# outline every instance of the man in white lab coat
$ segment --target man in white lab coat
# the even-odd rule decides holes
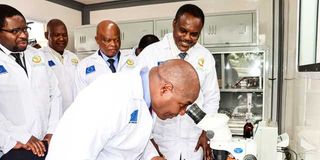
[[[145,48],[139,56],[139,62],[148,65],[149,67],[156,66],[166,60],[171,59],[183,59],[193,65],[197,72],[200,80],[201,90],[198,98],[196,102],[207,114],[217,113],[220,97],[217,79],[214,59],[209,50],[197,43],[199,37],[204,23],[204,14],[200,8],[191,4],[186,4],[179,8],[173,21],[173,33],[166,34],[163,39],[159,42],[152,44]],[[157,119],[153,133],[154,141],[158,146],[161,153],[169,160],[177,160],[181,159],[185,160],[194,160],[211,159],[211,150],[207,142],[208,140],[204,131],[196,127],[191,118],[187,116],[178,116],[178,117],[164,121],[160,119]]]
[[[26,21],[24,17],[19,11],[12,7],[1,3],[0,8],[0,97],[0,152],[4,153],[0,160],[21,160],[17,156],[24,160],[35,159],[44,159],[46,152],[45,144],[50,142],[53,132],[61,114],[61,98],[57,80],[53,73],[46,64],[43,53],[31,47],[27,47],[28,41],[28,31],[30,28],[26,25]]]
[[[170,60],[157,67],[152,68],[149,73],[144,70],[136,69],[132,71],[126,71],[113,74],[103,74],[87,87],[80,92],[74,102],[62,117],[53,136],[46,160],[138,160],[142,159],[151,160],[163,160],[164,158],[159,156],[153,145],[149,141],[152,130],[153,122],[149,107],[152,106],[153,114],[157,114],[160,119],[166,119],[185,114],[186,107],[194,102],[197,98],[200,88],[198,77],[196,72],[190,64],[182,60]]]
[[[65,25],[61,20],[57,19],[53,19],[48,22],[47,27],[47,31],[45,32],[45,36],[48,41],[48,47],[44,47],[40,49],[45,55],[49,66],[54,72],[59,82],[59,88],[61,92],[62,98],[62,102],[63,112],[70,106],[73,101],[74,97],[74,85],[75,87],[74,79],[75,71],[79,60],[77,56],[73,53],[65,49],[68,43],[68,34],[67,29]]]
[[[120,30],[117,24],[112,21],[108,20],[104,20],[98,24],[97,29],[96,37],[95,38],[99,48],[94,54],[82,60],[78,65],[75,77],[76,90],[74,91],[77,93],[92,82],[99,76],[104,73],[113,73],[122,71],[127,70],[132,70],[137,66],[136,57],[133,53],[127,51],[125,52],[120,52],[121,41],[120,38]]]

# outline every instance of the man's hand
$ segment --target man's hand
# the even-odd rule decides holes
[[[46,135],[43,140],[43,141],[47,141],[49,146],[52,136],[52,134],[46,134]]]
[[[150,160],[167,160],[165,158],[160,156],[155,156],[157,157],[154,157]]]
[[[208,145],[209,139],[207,137],[205,130],[204,132],[203,130],[198,140],[198,142],[196,146],[195,151],[198,151],[199,147],[202,147],[204,156],[204,160],[211,160],[212,158],[212,153],[209,143]]]
[[[26,148],[26,145],[20,142],[17,142],[15,146],[12,148],[15,149]]]
[[[40,157],[42,157],[46,154],[44,154],[46,151],[44,143],[36,138],[37,137],[32,136],[26,144],[25,146],[27,147],[22,147],[28,150],[31,150],[33,153],[34,154]]]

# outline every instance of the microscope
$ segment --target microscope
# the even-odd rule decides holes
[[[228,122],[229,118],[227,115],[219,113],[214,114],[210,115],[206,115],[206,113],[201,110],[197,104],[193,104],[187,108],[186,112],[196,124],[200,128],[206,131],[208,139],[210,140],[210,147],[213,151],[215,160],[257,160],[256,155],[257,150],[257,146],[255,140],[251,138],[233,137],[231,131],[228,126]]]

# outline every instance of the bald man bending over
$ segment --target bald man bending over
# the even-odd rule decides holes
[[[40,49],[41,51],[45,53],[45,58],[46,56],[48,66],[53,70],[58,80],[59,84],[59,88],[61,92],[62,96],[62,104],[63,112],[70,106],[73,101],[74,95],[74,75],[79,60],[77,56],[73,53],[67,50],[66,49],[68,42],[68,34],[66,25],[61,20],[57,19],[51,19],[47,24],[47,31],[45,32],[45,36],[48,41],[48,46]]]
[[[196,72],[192,66],[187,62],[182,60],[169,60],[158,66],[152,68],[149,73],[142,69],[114,74],[106,74],[101,76],[81,92],[70,107],[65,113],[60,122],[52,139],[47,158],[47,160],[71,160],[69,159],[83,160],[87,159],[94,160],[134,160],[141,159],[164,160],[159,156],[155,156],[157,152],[149,140],[153,124],[153,118],[149,111],[149,107],[152,106],[152,110],[162,120],[185,114],[186,107],[191,104],[197,99],[200,88],[198,77]],[[110,90],[115,92],[105,92]]]
[[[76,86],[76,93],[77,93],[88,85],[92,82],[99,76],[104,73],[113,73],[122,71],[127,70],[131,70],[135,68],[137,64],[136,61],[136,56],[131,52],[127,50],[120,51],[121,42],[120,37],[120,30],[117,24],[110,20],[105,20],[98,23],[97,30],[95,39],[97,44],[98,44],[99,48],[94,54],[82,60],[79,64],[77,68],[76,76],[75,80]]]

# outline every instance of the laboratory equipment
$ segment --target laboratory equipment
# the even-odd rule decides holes
[[[218,160],[226,160],[227,156],[232,157],[237,160],[256,160],[256,143],[254,139],[248,138],[250,139],[245,139],[241,137],[232,137],[231,131],[228,126],[228,122],[229,118],[224,114],[219,113],[210,115],[206,115],[197,105],[198,104],[194,104],[189,106],[186,112],[194,121],[198,127],[206,131],[207,135],[210,140],[210,146],[213,150],[215,159]]]

